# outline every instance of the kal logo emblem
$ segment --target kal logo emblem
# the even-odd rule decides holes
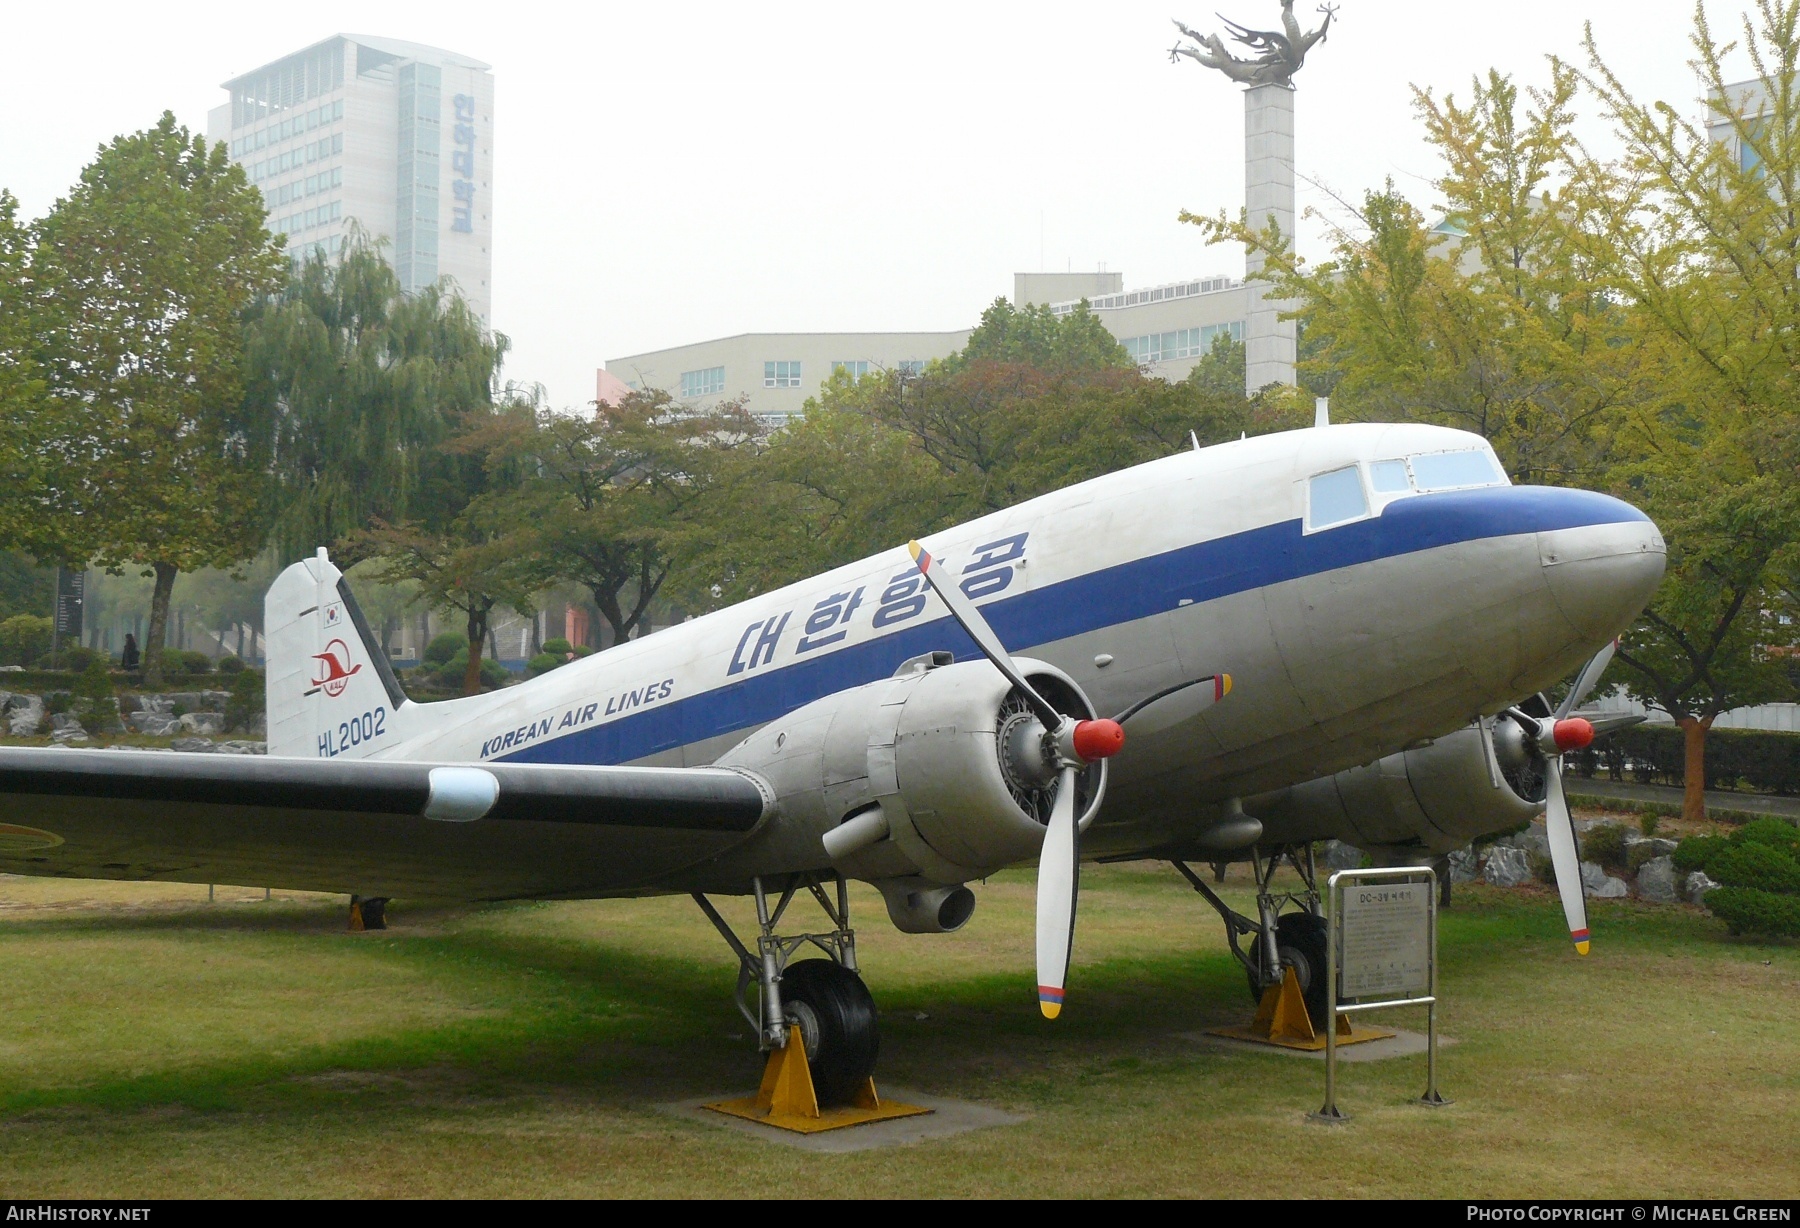
[[[349,679],[361,670],[361,664],[351,665],[348,647],[342,639],[333,639],[327,644],[324,652],[314,655],[314,659],[321,662],[321,676],[313,679],[312,686],[323,689],[329,697],[338,697],[346,689]]]

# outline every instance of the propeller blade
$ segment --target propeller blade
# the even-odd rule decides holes
[[[1588,718],[1596,740],[1613,732],[1643,723],[1649,719],[1647,714],[1622,714],[1621,715],[1594,717]]]
[[[1056,731],[1069,718],[1059,712],[1032,687],[1014,665],[1005,647],[978,610],[925,548],[917,540],[909,542],[907,548],[917,567],[959,624],[975,642],[980,650],[1024,697],[1047,730]]]
[[[1154,733],[1185,721],[1218,702],[1231,692],[1233,681],[1231,675],[1222,673],[1177,684],[1149,696],[1132,705],[1113,719],[1122,726],[1130,721],[1132,734]]]
[[[1555,714],[1555,719],[1560,720],[1568,717],[1587,697],[1601,677],[1617,650],[1618,643],[1616,639],[1604,647],[1589,660],[1579,673],[1567,695]]]
[[[1574,824],[1563,789],[1560,757],[1551,757],[1546,760],[1547,782],[1546,829],[1557,885],[1570,934],[1577,953],[1584,956],[1589,953],[1590,940]]]
[[[1055,1020],[1062,1009],[1067,972],[1073,941],[1079,870],[1077,815],[1076,811],[1077,767],[1065,764],[1059,773],[1058,790],[1042,847],[1036,889],[1036,958],[1039,1003],[1044,1017]]]
[[[1502,785],[1502,777],[1494,744],[1492,727],[1486,718],[1478,716],[1476,722],[1482,748],[1492,787],[1498,790]]]

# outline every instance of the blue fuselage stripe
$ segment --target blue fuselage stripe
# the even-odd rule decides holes
[[[982,606],[983,614],[1013,652],[1167,612],[1185,601],[1196,604],[1333,570],[1463,542],[1584,526],[1648,520],[1640,511],[1621,501],[1591,492],[1541,487],[1506,487],[1414,497],[1394,501],[1380,516],[1306,536],[1298,520],[1277,523],[1120,564]],[[904,660],[932,650],[951,650],[960,659],[977,652],[973,641],[947,615],[818,657],[768,669],[723,686],[497,757],[515,763],[619,764],[766,723],[826,695],[889,676]]]

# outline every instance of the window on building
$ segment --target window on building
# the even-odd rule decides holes
[[[683,399],[691,399],[723,393],[725,384],[725,368],[721,366],[683,372],[680,377],[680,394]]]
[[[1218,336],[1228,334],[1235,340],[1241,340],[1243,325],[1241,321],[1237,321],[1127,338],[1121,343],[1139,365],[1144,365],[1205,356]]]
[[[832,372],[834,376],[841,371],[849,374],[853,380],[859,380],[870,373],[871,363],[865,360],[839,360],[832,363]]]
[[[927,364],[925,360],[910,359],[899,361],[896,366],[900,375],[905,378],[913,378],[923,375]]]
[[[802,363],[798,360],[790,361],[766,361],[764,365],[764,386],[768,388],[798,388],[802,386]]]

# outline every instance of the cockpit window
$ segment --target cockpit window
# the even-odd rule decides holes
[[[1368,505],[1357,466],[1351,466],[1310,478],[1307,522],[1309,529],[1317,529],[1358,519],[1368,514]]]
[[[1370,470],[1372,489],[1379,494],[1408,492],[1412,488],[1404,460],[1385,460],[1371,463]]]
[[[1506,479],[1491,454],[1483,449],[1422,455],[1410,458],[1412,469],[1419,491],[1426,492],[1504,484]]]

